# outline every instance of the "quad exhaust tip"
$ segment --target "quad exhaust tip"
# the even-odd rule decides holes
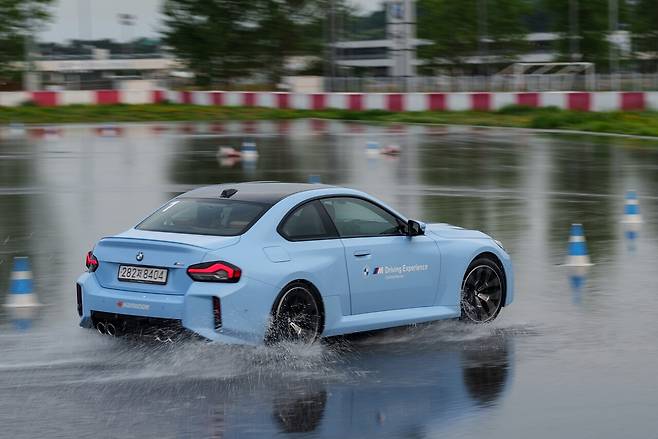
[[[97,331],[102,335],[108,335],[113,337],[117,336],[117,330],[116,326],[112,323],[106,322],[97,322],[96,326]]]

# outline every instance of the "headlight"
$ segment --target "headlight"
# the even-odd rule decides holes
[[[495,240],[494,241],[501,249],[505,251],[505,249],[502,243],[498,240],[493,239]]]

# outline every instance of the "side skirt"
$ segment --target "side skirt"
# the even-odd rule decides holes
[[[329,323],[325,327],[322,336],[333,336],[346,334],[387,328],[447,319],[458,318],[461,314],[460,307],[444,306],[430,306],[417,308],[398,310],[382,311],[355,315],[343,316],[338,319],[329,326]]]

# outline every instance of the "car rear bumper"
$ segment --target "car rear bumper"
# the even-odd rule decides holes
[[[179,322],[182,327],[210,340],[231,344],[263,344],[269,319],[274,289],[255,280],[243,277],[239,283],[229,284],[194,282],[184,295],[157,294],[105,288],[100,285],[93,274],[85,273],[76,281],[82,291],[81,317],[80,326],[93,327],[93,315],[100,313],[115,315],[119,318],[123,316],[143,317]],[[221,308],[221,326],[216,329],[215,317],[213,313],[213,297],[219,297]]]

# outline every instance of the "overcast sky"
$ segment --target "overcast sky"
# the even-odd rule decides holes
[[[109,38],[117,40],[142,36],[151,37],[157,36],[160,25],[159,9],[164,0],[55,0],[53,8],[53,19],[40,34],[39,39],[44,42],[56,41],[60,42],[72,39],[92,39]],[[133,14],[137,17],[135,24],[130,30],[119,25],[117,17],[119,13]],[[379,8],[380,0],[350,0],[364,11],[371,11]]]

